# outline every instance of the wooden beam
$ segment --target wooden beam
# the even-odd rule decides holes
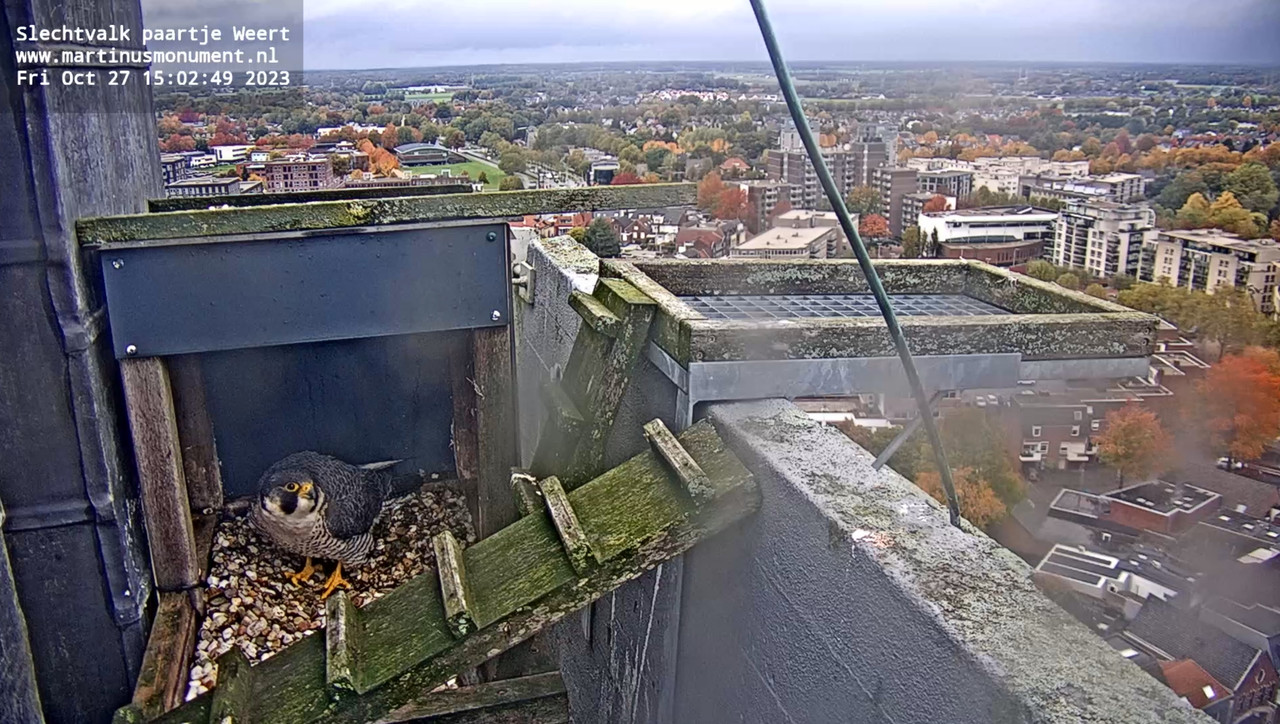
[[[508,326],[480,329],[472,331],[474,369],[476,432],[478,441],[477,480],[477,506],[479,514],[475,521],[477,538],[484,539],[514,522],[519,516],[509,482],[510,469],[518,463],[515,406],[514,375],[510,334],[512,329]]]
[[[614,338],[621,332],[622,320],[615,315],[596,298],[584,292],[574,290],[571,294],[569,301],[570,305],[591,329],[607,337]]]
[[[326,680],[331,688],[340,691],[352,691],[362,694],[366,689],[361,681],[359,664],[360,650],[364,637],[363,624],[359,611],[354,605],[345,591],[336,591],[326,602],[325,636],[326,640]]]
[[[644,425],[644,433],[653,448],[681,482],[692,498],[700,504],[710,499],[714,492],[708,477],[660,419],[656,419]]]
[[[538,486],[542,493],[546,508],[559,537],[562,545],[575,571],[584,576],[599,562],[590,544],[559,480],[553,476],[539,482]]]
[[[472,521],[478,521],[480,517],[479,504],[479,442],[477,434],[478,406],[477,388],[474,378],[472,332],[465,331],[452,335],[450,354],[450,375],[452,390],[452,412],[451,443],[454,460],[455,473],[463,489]]]
[[[557,671],[489,682],[474,686],[440,690],[429,694],[396,710],[379,720],[379,724],[396,724],[426,719],[443,724],[567,724],[569,717],[567,692],[561,674]]]
[[[462,637],[475,630],[476,625],[471,603],[472,597],[468,590],[467,576],[461,546],[449,530],[445,530],[432,539],[446,622],[454,636]]]
[[[682,183],[590,187],[353,200],[284,204],[247,208],[212,209],[80,219],[76,225],[77,241],[84,246],[145,243],[163,240],[286,231],[349,228],[401,223],[504,218],[546,213],[683,206],[696,204],[696,184]]]
[[[212,423],[207,407],[203,377],[198,355],[177,355],[167,359],[171,382],[184,472],[191,509],[197,513],[211,513],[219,511],[223,502],[223,488]]]
[[[156,587],[161,591],[179,591],[199,584],[199,571],[189,498],[169,377],[165,362],[159,358],[122,359],[120,366],[140,485],[140,494],[148,538],[152,569]]]
[[[152,719],[182,703],[189,685],[191,660],[198,628],[196,612],[192,606],[188,592],[163,592],[158,595],[158,604],[133,695],[132,704],[144,719]]]
[[[523,469],[513,469],[511,477],[512,488],[520,515],[523,516],[542,511],[542,502],[536,484],[536,478]]]
[[[221,724],[248,724],[253,706],[252,670],[250,661],[237,646],[217,658],[216,662],[218,681],[212,695],[210,706],[209,721]]]

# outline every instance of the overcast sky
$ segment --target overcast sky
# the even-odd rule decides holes
[[[787,59],[897,61],[930,60],[1228,62],[1280,64],[1280,0],[766,0]],[[748,0],[455,0],[447,3],[416,0],[305,0],[305,62],[309,69],[402,67],[498,63],[653,60],[766,60]],[[144,0],[149,24],[196,21],[223,24],[254,14],[241,7],[268,6],[277,13],[301,0]]]

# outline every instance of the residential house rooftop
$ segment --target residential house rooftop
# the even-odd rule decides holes
[[[1162,599],[1151,597],[1125,631],[1126,637],[1138,644],[1148,646],[1174,660],[1192,659],[1218,682],[1233,691],[1240,687],[1243,679],[1258,658],[1264,654],[1261,650],[1237,640]]]

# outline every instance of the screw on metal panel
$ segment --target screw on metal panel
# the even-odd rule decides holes
[[[487,240],[490,242],[496,241],[498,237],[496,232],[490,231],[487,235]]]
[[[119,269],[123,267],[124,263],[122,259],[117,258],[111,261],[111,266],[115,269]]]
[[[491,315],[491,319],[494,321],[499,321],[502,317],[501,312],[497,310],[494,310]]]
[[[137,354],[138,350],[136,345],[129,344],[131,345],[126,346],[125,350],[126,354],[131,356]]]

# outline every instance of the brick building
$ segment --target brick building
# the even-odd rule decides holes
[[[319,190],[339,187],[343,181],[334,175],[330,160],[326,157],[296,157],[265,164],[266,189],[268,193]]]

